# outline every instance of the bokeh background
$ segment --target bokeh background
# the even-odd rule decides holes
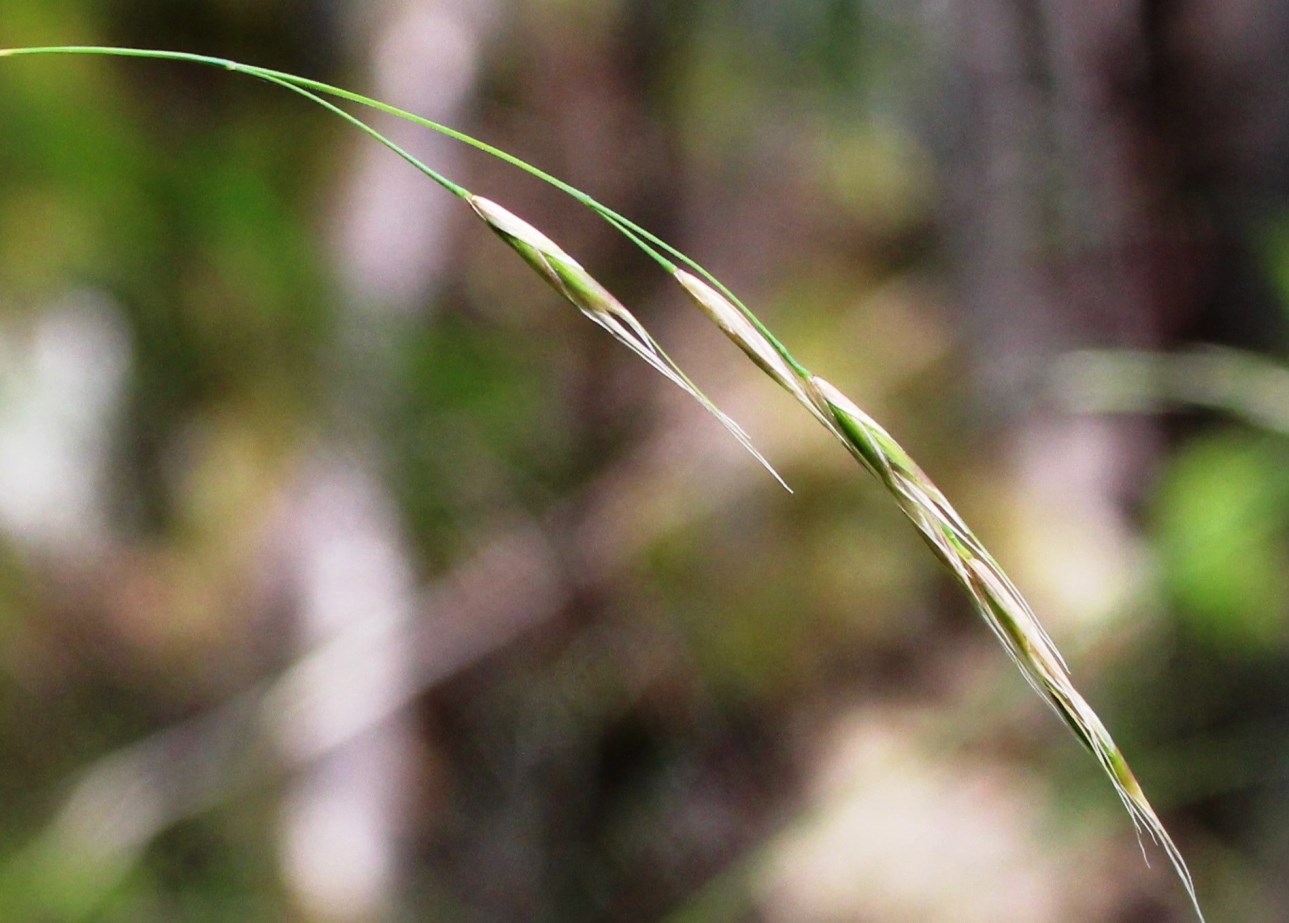
[[[449,176],[535,222],[614,290],[777,465],[796,491],[784,493],[712,420],[561,301],[458,202],[351,127],[279,88],[200,66],[86,58],[0,59],[0,917],[26,921],[762,921],[766,923],[1190,920],[1184,894],[1157,850],[1146,867],[1126,817],[1095,763],[1028,689],[879,487],[695,312],[667,277],[578,205],[496,162],[384,117],[373,122]],[[1284,332],[1289,291],[1289,9],[1270,0],[935,0],[3,0],[0,45],[103,43],[210,53],[341,83],[474,133],[582,187],[697,257],[742,295],[796,354],[887,425],[949,494],[1030,598],[1188,857],[1211,920],[1289,919],[1289,391]]]

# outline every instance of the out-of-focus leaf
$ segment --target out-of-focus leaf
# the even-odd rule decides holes
[[[1165,587],[1191,629],[1216,645],[1244,649],[1283,642],[1289,607],[1289,459],[1283,444],[1259,436],[1220,434],[1195,441],[1184,448],[1170,467],[1159,492],[1156,513],[1158,541]]]

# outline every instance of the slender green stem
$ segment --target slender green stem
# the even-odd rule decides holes
[[[317,94],[326,93],[418,124],[477,148],[538,177],[560,189],[591,208],[670,272],[677,270],[658,248],[672,252],[702,273],[706,271],[660,239],[575,188],[508,153],[454,129],[374,99],[335,86],[288,73],[215,57],[183,52],[98,46],[52,46],[9,49],[0,49],[0,58],[24,55],[98,55],[196,63],[250,76],[290,90],[335,114],[384,145],[436,183],[466,201],[510,243],[566,298],[698,401],[791,493],[789,486],[754,446],[745,432],[706,397],[644,328],[578,265],[552,244],[534,247],[499,228],[494,220],[501,209],[493,204],[488,214],[480,210],[481,200],[464,187],[453,182],[370,125]],[[510,215],[506,220],[515,226],[524,225],[527,236],[545,241],[544,235]],[[557,278],[551,274],[552,259],[562,267],[565,277]]]
[[[281,86],[310,100],[344,119],[391,150],[439,185],[460,198],[466,199],[471,195],[470,191],[448,179],[392,140],[371,126],[339,107],[308,90],[274,76],[264,74],[258,76],[262,79]]]
[[[187,62],[220,68],[276,83],[340,98],[422,126],[474,148],[517,168],[560,190],[600,215],[670,273],[676,268],[669,255],[698,273],[729,298],[796,373],[804,379],[810,374],[731,290],[700,264],[656,235],[577,188],[510,153],[451,127],[373,98],[323,82],[280,71],[218,57],[185,52],[105,46],[43,46],[0,50],[0,57],[69,54],[127,57]],[[358,123],[364,129],[457,195],[462,193],[373,130]]]

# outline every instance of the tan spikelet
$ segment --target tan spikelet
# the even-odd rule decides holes
[[[497,203],[480,196],[470,195],[466,199],[474,210],[500,238],[510,246],[550,285],[584,314],[629,348],[656,370],[696,400],[724,426],[747,451],[788,490],[786,483],[757,449],[741,426],[722,411],[688,378],[640,323],[615,297],[577,262],[547,236]]]

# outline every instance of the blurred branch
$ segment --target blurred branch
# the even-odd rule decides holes
[[[1050,378],[1053,392],[1061,403],[1077,411],[1092,413],[1152,413],[1197,407],[1221,411],[1254,425],[1289,435],[1289,368],[1251,353],[1218,346],[1203,346],[1190,351],[1171,354],[1128,350],[1089,350],[1069,353],[1059,359]]]
[[[558,572],[542,534],[534,528],[520,528],[498,535],[485,549],[427,594],[425,608],[435,614],[419,622],[414,639],[406,638],[391,619],[370,619],[353,624],[309,653],[274,680],[246,692],[199,717],[167,729],[89,765],[46,831],[0,874],[0,893],[41,903],[32,919],[53,911],[60,920],[84,919],[135,863],[148,844],[164,830],[266,780],[270,766],[283,773],[301,770],[377,727],[421,694],[553,616],[565,600],[568,589],[552,577]],[[343,723],[331,725],[326,736],[297,733],[296,717],[315,712],[337,674],[349,674],[386,661],[381,652],[391,647],[413,650],[413,680],[350,708]],[[69,866],[76,886],[65,886]]]

